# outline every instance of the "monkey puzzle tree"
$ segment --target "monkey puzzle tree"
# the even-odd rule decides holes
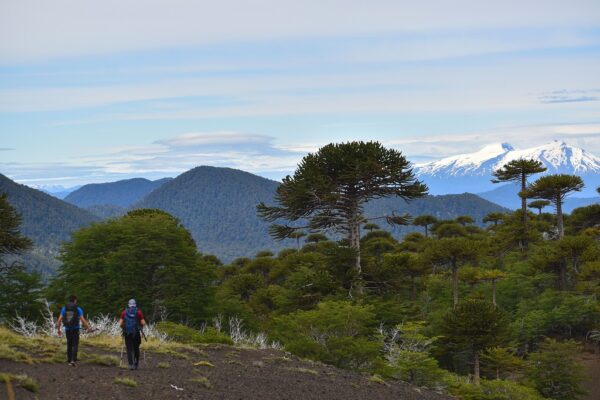
[[[8,266],[4,265],[4,261],[2,259],[2,254],[19,254],[29,249],[32,245],[31,240],[20,233],[19,229],[22,220],[21,217],[11,205],[8,201],[7,195],[3,193],[4,194],[0,194],[0,272],[8,269]]]
[[[479,385],[480,375],[480,354],[487,348],[503,345],[509,338],[508,319],[502,310],[490,303],[479,298],[473,298],[467,300],[446,315],[442,328],[442,344],[453,352],[470,352],[473,358],[474,372],[474,382]]]
[[[439,221],[432,215],[422,215],[420,216],[419,216],[414,219],[412,224],[415,226],[420,226],[424,227],[425,231],[425,236],[428,237],[428,231],[429,225],[431,225]]]
[[[453,304],[455,308],[458,304],[458,280],[459,282],[458,271],[459,267],[471,261],[477,260],[480,255],[481,246],[472,240],[461,237],[454,237],[450,238],[443,238],[432,242],[428,247],[424,255],[432,264],[446,266],[450,268],[452,273],[453,291]]]
[[[569,193],[582,190],[584,186],[583,180],[579,176],[563,174],[551,175],[542,177],[535,181],[526,191],[527,197],[537,199],[544,199],[549,201],[556,207],[557,225],[559,238],[564,238],[564,228],[562,206],[565,198]]]
[[[505,217],[505,213],[495,212],[490,212],[492,213],[488,213],[483,219],[484,220],[481,221],[485,223],[492,222],[494,226],[497,226],[498,222],[499,222]]]
[[[509,162],[497,170],[493,172],[495,179],[492,180],[493,183],[510,182],[519,182],[521,186],[521,193],[524,193],[527,187],[527,177],[531,175],[546,171],[546,169],[540,161],[529,159],[517,159]],[[521,205],[522,219],[525,232],[524,237],[527,237],[527,208],[526,197],[521,196]],[[523,246],[526,246],[527,244],[524,238]]]
[[[533,208],[538,210],[538,215],[541,215],[542,209],[546,207],[551,204],[550,201],[546,200],[537,200],[530,202],[528,205],[529,208]]]
[[[408,220],[407,216],[391,215],[365,217],[363,213],[364,204],[370,200],[385,197],[397,196],[407,201],[424,196],[427,192],[427,187],[415,177],[409,161],[397,150],[387,149],[377,142],[365,142],[361,141],[327,145],[303,158],[293,175],[284,178],[275,195],[276,206],[271,206],[261,203],[257,206],[258,215],[269,222],[286,220],[293,224],[305,222],[302,227],[275,223],[270,227],[270,234],[277,239],[287,238],[295,231],[305,229],[317,232],[331,230],[345,235],[350,246],[356,253],[354,266],[359,280],[361,275],[360,248],[360,225],[378,219],[385,219],[388,224],[406,224]]]

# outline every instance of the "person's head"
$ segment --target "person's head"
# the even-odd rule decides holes
[[[69,302],[73,303],[77,303],[77,296],[73,295],[70,295],[69,298]]]
[[[136,303],[135,299],[130,299],[128,302],[128,307],[136,307]]]

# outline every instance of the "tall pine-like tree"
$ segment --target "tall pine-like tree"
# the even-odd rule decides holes
[[[527,184],[527,178],[532,175],[546,171],[546,169],[540,161],[529,159],[517,159],[509,162],[497,170],[493,172],[495,179],[492,180],[493,183],[510,182],[516,182],[520,183],[521,189],[521,194],[526,192]],[[523,241],[523,246],[527,247],[527,208],[526,197],[521,195],[521,211],[524,230]]]
[[[384,148],[379,142],[365,142],[361,141],[327,145],[303,158],[293,176],[286,176],[277,190],[275,198],[276,206],[271,206],[261,203],[257,206],[258,215],[269,222],[288,221],[292,224],[273,224],[270,229],[271,235],[277,239],[289,238],[296,230],[323,231],[332,230],[342,234],[346,237],[350,246],[355,252],[355,268],[359,281],[357,285],[358,292],[362,292],[360,249],[360,225],[373,220],[383,219],[390,224],[408,224],[407,216],[388,215],[378,216],[364,216],[363,211],[365,203],[374,199],[395,196],[408,200],[424,196],[427,192],[427,187],[415,177],[408,160],[397,150]],[[292,226],[302,221],[307,223],[303,226]]]
[[[564,227],[562,207],[566,196],[573,192],[582,190],[584,186],[584,182],[579,176],[563,174],[551,175],[542,177],[537,180],[527,189],[526,193],[527,197],[537,199],[544,199],[549,201],[556,207],[557,225],[559,238],[564,238]]]

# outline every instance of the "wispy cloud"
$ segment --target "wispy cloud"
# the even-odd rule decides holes
[[[546,104],[561,103],[584,102],[589,102],[600,101],[600,89],[592,89],[590,90],[559,90],[541,94],[539,97],[540,102]]]
[[[149,178],[158,178],[166,176],[175,176],[199,165],[236,168],[266,176],[280,178],[295,169],[296,165],[306,153],[297,149],[290,149],[273,145],[274,138],[264,135],[228,131],[226,132],[202,132],[184,133],[157,141],[147,146],[128,147],[109,149],[102,153],[71,158],[68,162],[54,163],[0,163],[1,171],[19,182],[31,184],[42,184],[48,182],[59,182],[64,185],[109,181],[141,176]]]
[[[23,0],[0,3],[0,37],[8,39],[0,41],[0,62],[11,63],[60,57],[113,53],[170,47],[184,47],[256,40],[331,37],[347,35],[360,36],[394,32],[419,32],[423,31],[534,27],[577,27],[595,25],[600,18],[600,6],[594,0],[574,0],[569,2],[536,0],[524,2],[513,0],[483,3],[475,0],[462,0],[450,2],[436,0],[402,1],[373,0],[369,2],[350,0],[342,2],[331,0],[308,0],[300,2],[289,0],[261,0],[250,2],[227,0],[216,2],[201,2],[190,0],[174,0],[167,2],[155,0],[105,0],[101,2],[76,2],[65,0]]]
[[[17,149],[14,148],[4,148],[0,147],[0,151],[13,151]]]

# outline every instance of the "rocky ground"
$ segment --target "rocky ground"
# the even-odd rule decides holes
[[[198,351],[147,352],[138,371],[130,371],[119,366],[119,352],[88,346],[82,346],[81,362],[74,368],[61,361],[62,352],[55,355],[55,363],[36,361],[32,363],[0,360],[0,372],[14,376],[26,375],[34,380],[39,387],[36,393],[22,388],[16,378],[0,390],[0,398],[10,398],[9,392],[13,391],[15,399],[129,399],[285,399],[374,399],[433,400],[451,399],[446,396],[399,382],[385,382],[377,378],[299,359],[276,350],[243,349],[222,345],[209,345]],[[122,381],[126,377],[131,381]]]

